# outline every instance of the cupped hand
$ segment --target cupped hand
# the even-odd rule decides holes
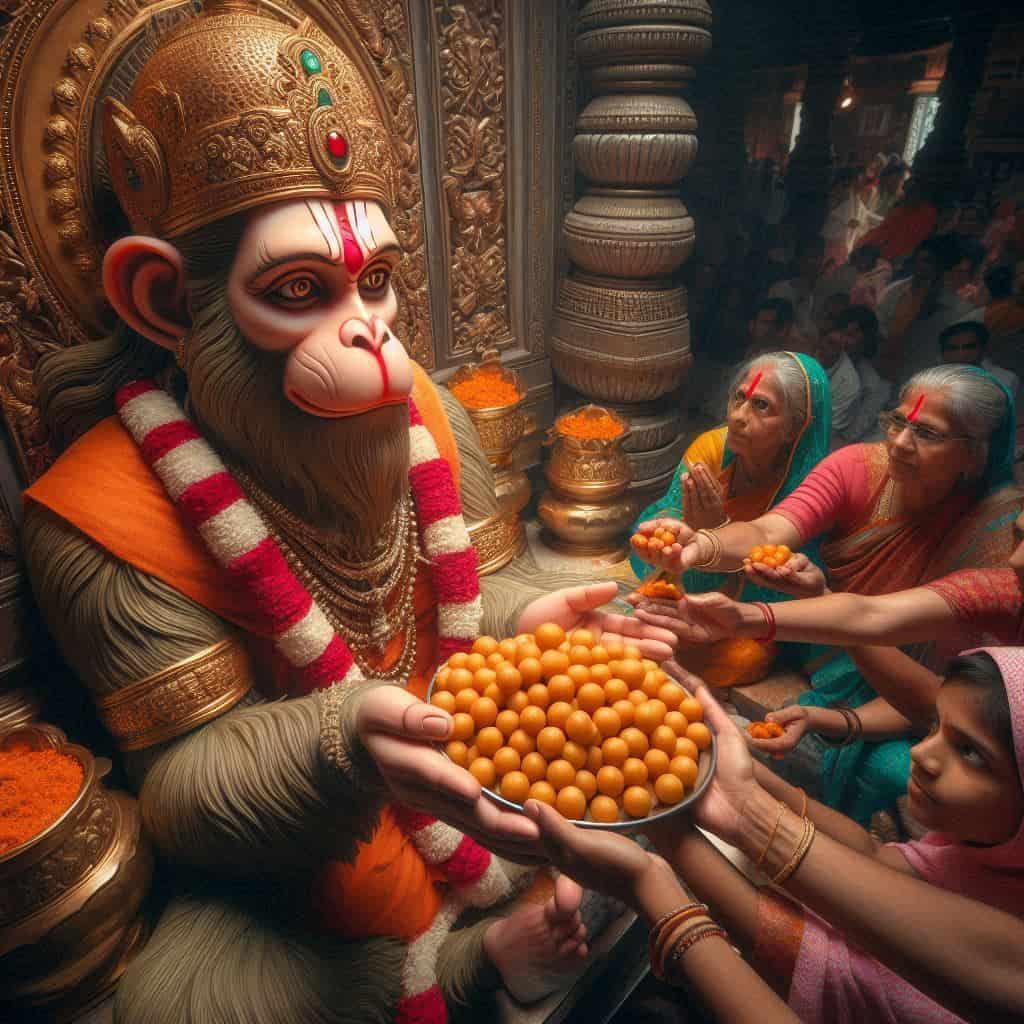
[[[638,882],[651,863],[652,857],[632,839],[607,831],[583,829],[570,823],[553,808],[536,800],[528,800],[524,808],[526,815],[539,827],[542,846],[549,859],[558,869],[584,887],[602,892],[634,906]]]
[[[635,617],[650,626],[672,633],[677,641],[702,644],[714,642],[728,636],[738,635],[745,621],[744,606],[717,591],[698,595],[686,595],[677,601],[650,599],[638,593],[630,594],[626,599],[635,606]]]
[[[713,697],[707,687],[702,684],[696,695],[704,710],[705,721],[716,735],[717,749],[717,761],[714,774],[704,794],[690,809],[695,823],[729,843],[737,846],[743,826],[746,804],[759,787],[754,774],[754,763],[743,734]]]
[[[725,508],[723,491],[720,483],[703,463],[696,463],[683,478],[683,491],[687,525],[694,530],[715,528],[722,525],[728,518]]]
[[[685,523],[673,518],[659,518],[641,523],[637,528],[637,533],[649,538],[657,528],[665,528],[675,532],[677,539],[676,543],[651,551],[649,546],[643,548],[632,545],[633,552],[647,563],[675,574],[680,574],[690,568],[706,563],[713,553],[711,541],[704,535],[698,533]]]
[[[751,582],[780,592],[796,598],[804,598],[820,596],[827,591],[827,580],[821,569],[804,554],[799,552],[793,554],[783,566],[771,567],[759,562],[751,562],[749,558],[744,560],[744,572]]]
[[[800,705],[793,705],[765,715],[765,721],[778,723],[784,730],[783,736],[767,739],[757,739],[748,735],[747,742],[756,749],[775,755],[782,755],[793,749],[800,741],[811,725],[809,709]]]
[[[613,581],[609,581],[554,591],[531,602],[521,614],[518,625],[518,633],[531,632],[543,622],[555,622],[567,631],[578,628],[587,628],[596,634],[598,643],[605,644],[613,639],[636,645],[644,657],[660,662],[671,656],[676,640],[672,632],[644,623],[635,617],[599,610],[618,595],[618,585]]]
[[[454,719],[441,709],[423,702],[396,686],[381,686],[370,689],[355,698],[359,701],[356,723],[358,737],[397,801],[435,816],[470,835],[495,853],[521,863],[542,863],[545,859],[536,824],[518,813],[501,809],[483,794],[480,785],[472,775],[446,758],[435,745],[450,735]]]

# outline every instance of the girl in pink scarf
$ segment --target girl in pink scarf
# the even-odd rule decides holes
[[[938,724],[912,751],[911,777],[908,789],[912,815],[931,830],[922,840],[895,846],[914,873],[923,880],[1024,918],[1024,647],[980,649],[963,654],[951,664],[937,700]],[[846,939],[815,914],[806,911],[788,1002],[803,1021],[855,1022],[952,1024],[963,1019],[942,1007],[878,962],[847,943]]]
[[[578,830],[531,801],[525,810],[538,822],[549,857],[566,873],[589,886],[615,892],[653,921],[689,900],[668,863],[728,932],[727,942],[699,942],[679,959],[679,972],[725,1020],[763,1024],[955,1024],[965,1019],[993,1023],[1024,1018],[1024,648],[979,648],[955,659],[936,699],[937,723],[913,749],[909,797],[913,815],[931,831],[918,843],[882,846],[847,818],[816,802],[751,760],[740,731],[703,686],[696,692],[718,740],[718,769],[706,793],[693,809],[693,822],[737,847],[771,877],[784,878],[785,892],[751,886],[686,819],[672,818],[650,834],[663,857],[643,853],[624,837]],[[776,996],[731,951],[738,945]],[[798,857],[800,835],[811,839]]]

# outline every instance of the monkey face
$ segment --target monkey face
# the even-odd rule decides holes
[[[405,349],[391,331],[398,308],[390,279],[401,255],[397,240],[379,205],[368,201],[335,202],[319,199],[295,199],[254,211],[245,229],[228,278],[228,301],[237,325],[251,344],[268,351],[287,353],[281,388],[288,400],[308,414],[324,418],[348,417],[385,405],[404,403],[412,388],[412,369]]]

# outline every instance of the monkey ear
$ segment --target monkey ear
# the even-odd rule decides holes
[[[106,251],[103,267],[103,285],[108,299],[117,313],[133,330],[159,345],[173,351],[177,343],[189,330],[190,322],[185,301],[185,273],[183,257],[174,246],[157,238],[134,235],[119,239]]]

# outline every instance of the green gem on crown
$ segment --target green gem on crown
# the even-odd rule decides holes
[[[333,102],[329,92],[326,89],[322,88],[318,91],[317,100],[317,107],[332,106]]]
[[[309,75],[319,74],[322,70],[322,66],[319,58],[312,50],[306,49],[300,53],[300,60],[305,71]]]

